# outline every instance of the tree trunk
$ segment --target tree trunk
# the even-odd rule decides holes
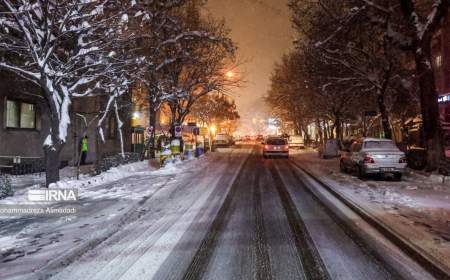
[[[48,146],[44,147],[45,158],[46,174],[46,187],[48,187],[51,183],[55,183],[60,180],[59,171],[60,161],[59,163],[60,154],[63,145],[54,145],[50,147]]]
[[[148,141],[148,145],[149,157],[151,159],[155,158],[155,143],[156,123],[156,117],[157,113],[155,110],[154,104],[150,103],[149,110],[149,124],[153,129]]]
[[[323,144],[324,143],[323,138],[323,131],[321,126],[320,121],[319,119],[316,119],[316,125],[318,129],[318,133],[319,139],[320,144]]]
[[[379,93],[377,99],[378,106],[380,111],[381,117],[382,126],[384,134],[384,137],[388,139],[392,139],[392,131],[390,125],[389,119],[389,115],[386,108],[384,97],[384,93],[380,92]]]
[[[420,95],[421,109],[423,124],[423,128],[425,143],[425,147],[427,152],[426,157],[426,167],[427,171],[434,171],[438,169],[441,159],[445,158],[443,143],[441,135],[440,119],[438,99],[438,93],[436,89],[434,72],[431,66],[431,44],[428,39],[423,41],[426,41],[421,44],[421,50],[416,51],[416,62],[417,72],[419,79]]]
[[[307,126],[302,126],[302,130],[304,135],[303,134],[304,138],[304,141],[305,145],[309,145],[310,143],[310,136],[308,132]]]
[[[47,137],[44,143],[43,148],[45,157],[46,177],[46,187],[53,183],[56,183],[60,178],[59,174],[60,160],[60,153],[65,143],[59,139],[59,127],[60,123],[58,111],[52,102],[48,99],[49,93],[43,89],[43,93],[47,100],[47,106],[43,106],[43,112],[49,116],[50,124],[47,133]],[[49,136],[52,141],[46,141]]]
[[[335,117],[333,125],[331,131],[332,134],[333,132],[332,139],[342,140],[340,139],[341,133],[341,119],[339,114],[336,114]]]
[[[323,121],[323,125],[324,137],[324,143],[329,139],[328,126],[326,121]]]

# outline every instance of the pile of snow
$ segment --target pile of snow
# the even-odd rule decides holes
[[[110,183],[133,175],[143,174],[150,172],[154,170],[154,168],[150,166],[148,160],[145,161],[137,162],[116,167],[114,167],[107,171],[95,176],[84,175],[80,175],[80,180],[68,177],[64,178],[56,183],[50,184],[49,188],[78,188],[98,186],[104,184]]]
[[[111,183],[121,179],[135,175],[144,175],[149,174],[156,169],[149,165],[149,161],[143,161],[134,163],[128,164],[113,168],[99,175],[94,176],[86,175],[80,175],[80,179],[78,181],[73,174],[73,167],[65,169],[62,173],[64,177],[59,181],[49,186],[51,188],[76,188],[80,190],[87,189],[105,184]],[[36,204],[30,202],[28,199],[28,190],[33,189],[41,188],[43,184],[40,183],[22,188],[14,188],[15,194],[14,196],[0,200],[0,204]],[[32,175],[27,175],[23,177],[16,178],[16,183],[25,181],[28,182],[32,179],[37,179]],[[41,179],[45,180],[45,177]]]

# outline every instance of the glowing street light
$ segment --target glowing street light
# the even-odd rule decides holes
[[[136,119],[140,119],[140,113],[138,112],[134,112],[132,116],[132,118],[138,120]]]
[[[213,126],[210,126],[210,130],[211,134],[215,135],[214,134],[216,133],[217,129],[215,125],[211,125]]]
[[[232,71],[228,71],[226,74],[226,77],[230,79],[234,77],[234,73]]]

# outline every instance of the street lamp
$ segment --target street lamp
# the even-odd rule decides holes
[[[217,130],[216,126],[215,125],[211,125],[213,126],[210,126],[210,131],[212,135],[216,135],[215,134]]]
[[[140,113],[138,112],[134,112],[133,115],[133,119],[137,119],[135,120],[140,119]]]

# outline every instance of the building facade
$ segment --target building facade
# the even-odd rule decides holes
[[[446,146],[450,147],[450,11],[441,23],[441,27],[436,34],[433,41],[433,64],[435,71],[436,87],[439,93],[439,100],[442,126],[446,140]]]
[[[44,159],[43,143],[48,134],[49,128],[49,119],[46,113],[45,103],[37,86],[19,80],[7,73],[0,73],[0,79],[2,86],[0,94],[0,165],[7,165],[12,157]],[[112,113],[103,124],[105,143],[100,138],[97,126],[98,115],[103,108],[106,101],[101,97],[84,97],[78,99],[74,99],[71,108],[71,123],[65,145],[60,156],[61,166],[74,165],[78,162],[81,140],[84,135],[88,135],[89,150],[86,161],[93,163],[102,158],[103,156],[120,152],[121,147],[116,118]],[[125,124],[123,130],[125,137],[124,146],[126,151],[131,151],[131,141],[130,132],[131,116],[125,112],[120,116]],[[82,115],[86,118],[87,123],[94,119],[88,127]]]

